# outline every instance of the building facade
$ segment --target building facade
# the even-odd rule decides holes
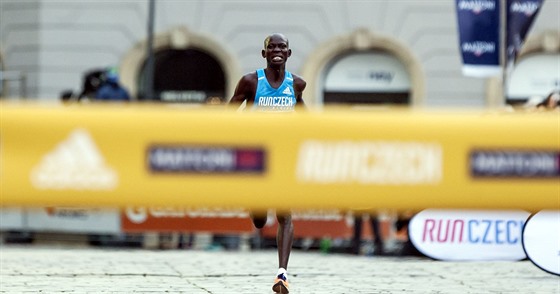
[[[324,1],[315,0],[295,1],[157,0],[155,6],[154,38],[155,70],[154,90],[157,100],[172,102],[223,102],[229,99],[239,78],[244,74],[266,65],[261,53],[264,37],[273,32],[283,32],[289,39],[293,53],[287,65],[289,70],[304,77],[308,83],[304,98],[308,104],[318,106],[330,103],[355,104],[398,104],[435,107],[484,107],[502,105],[505,101],[500,77],[485,79],[462,76],[454,0],[409,1],[346,1],[342,0]],[[25,78],[5,79],[0,93],[9,99],[21,96],[56,101],[64,90],[80,91],[87,71],[112,66],[119,67],[122,82],[135,99],[153,99],[146,96],[145,74],[147,54],[149,2],[128,0],[110,1],[5,0],[0,3],[0,68],[6,78],[10,72]],[[513,99],[523,100],[533,95],[545,95],[560,83],[560,22],[559,18],[560,0],[546,0],[526,40],[518,65],[511,74],[514,85],[507,85],[506,94]]]

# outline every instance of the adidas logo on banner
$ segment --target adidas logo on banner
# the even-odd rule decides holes
[[[42,189],[65,190],[63,189],[82,190],[108,190],[113,189],[117,186],[118,180],[116,172],[112,169],[104,164],[104,160],[87,130],[79,129],[71,133],[67,139],[62,142],[53,150],[44,156],[41,161],[33,170],[31,174],[31,180],[35,187]]]
[[[292,92],[289,87],[286,87],[286,88],[282,93],[286,95],[292,95]]]

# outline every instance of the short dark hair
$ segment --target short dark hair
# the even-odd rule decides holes
[[[287,37],[280,33],[273,33],[269,35],[264,39],[264,48],[266,49],[271,38],[276,35],[279,36],[280,36],[285,39],[288,46],[289,48],[289,41]]]

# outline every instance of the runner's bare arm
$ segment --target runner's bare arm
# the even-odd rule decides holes
[[[254,101],[254,99],[256,88],[257,77],[256,73],[250,73],[243,76],[239,81],[237,85],[233,95],[229,102],[230,105],[239,107],[246,99],[248,103]]]
[[[305,90],[306,86],[306,82],[300,77],[296,75],[293,75],[294,81],[294,89],[296,96],[296,104],[299,108],[300,106],[305,107],[305,103],[303,99],[303,91]]]

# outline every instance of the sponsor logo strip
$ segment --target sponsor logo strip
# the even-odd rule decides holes
[[[493,151],[483,150],[475,150],[470,153],[469,160],[471,175],[478,178],[499,178],[503,177],[510,178],[551,178],[560,177],[560,152],[556,151],[513,151],[497,150]]]
[[[156,146],[149,149],[147,153],[147,160],[150,171],[157,173],[262,173],[265,171],[265,150],[257,148],[210,147],[180,146]]]

